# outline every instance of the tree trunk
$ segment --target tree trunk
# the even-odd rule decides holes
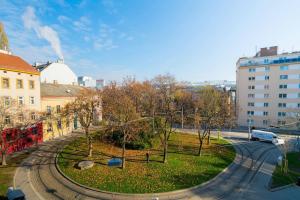
[[[183,129],[184,128],[184,124],[183,120],[184,120],[183,110],[183,106],[182,105],[181,114],[181,128]]]
[[[210,140],[210,133],[211,135],[210,131],[210,129],[208,132],[207,145],[210,145],[211,141]]]
[[[85,128],[86,140],[87,140],[88,150],[88,157],[92,157],[92,149],[93,151],[92,139],[90,135],[89,134],[89,129],[87,128]]]
[[[201,156],[202,152],[203,141],[200,141],[198,152],[198,156]]]
[[[92,157],[92,153],[93,149],[92,139],[90,135],[89,137],[89,147],[88,152],[89,150],[89,155],[87,156]]]
[[[167,138],[165,134],[164,140],[164,144],[163,159],[163,163],[167,163],[167,149],[168,151]]]
[[[2,156],[2,164],[1,162],[2,166],[6,166],[7,165],[6,160],[6,152],[4,151],[1,152]]]
[[[122,152],[122,169],[126,168],[125,167],[125,161],[126,163],[125,156],[126,146],[126,142],[125,133],[123,137]]]

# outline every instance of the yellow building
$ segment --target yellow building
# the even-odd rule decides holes
[[[9,51],[0,50],[0,97],[4,97],[5,101],[9,102],[14,99],[19,105],[23,105],[32,113],[30,113],[32,120],[35,120],[37,113],[41,110],[40,97],[40,72],[33,67],[21,58],[17,56],[13,55]]]
[[[80,125],[77,119],[68,119],[62,116],[61,111],[66,104],[75,100],[77,95],[85,88],[79,86],[73,85],[54,84],[46,83],[41,83],[41,107],[42,111],[46,113],[46,115],[43,126],[44,140],[45,141],[67,134],[78,128]]]

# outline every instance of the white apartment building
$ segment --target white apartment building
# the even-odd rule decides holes
[[[76,75],[71,69],[68,65],[64,64],[63,60],[59,60],[56,62],[48,62],[44,64],[40,64],[36,63],[34,66],[39,72],[40,70],[41,82],[44,83],[49,83],[62,84],[77,85],[77,77]]]
[[[253,57],[242,57],[237,61],[236,70],[237,92],[237,108],[238,126],[251,126],[263,128],[267,128],[271,126],[280,127],[287,129],[298,129],[299,123],[297,122],[300,117],[300,52],[285,53],[279,54],[277,52],[277,47],[272,47],[268,48],[263,48]]]
[[[87,76],[79,76],[78,79],[78,84],[81,86],[93,88],[96,88],[96,80],[91,77]]]

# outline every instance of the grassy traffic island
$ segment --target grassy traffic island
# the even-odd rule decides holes
[[[58,166],[65,175],[74,181],[90,187],[105,191],[125,193],[154,193],[172,191],[187,188],[201,184],[211,179],[217,175],[233,161],[235,157],[235,151],[232,145],[223,139],[211,138],[211,145],[205,145],[201,156],[197,156],[198,146],[198,139],[196,135],[177,133],[170,136],[167,164],[162,162],[162,153],[159,141],[155,142],[151,149],[137,150],[126,150],[126,168],[122,169],[115,167],[108,167],[107,162],[113,157],[117,157],[121,155],[121,148],[114,145],[105,143],[100,140],[94,139],[93,143],[94,151],[93,157],[88,159],[86,156],[86,151],[87,147],[85,138],[79,138],[64,147],[63,151],[58,156]],[[80,170],[76,168],[76,164],[83,160],[92,160],[96,163],[92,168],[84,170]],[[148,151],[150,155],[150,162],[147,164],[145,155]]]
[[[298,177],[300,177],[300,153],[298,152],[289,152],[291,153],[287,153],[288,164],[288,168],[287,173],[284,173],[283,167],[281,166],[276,166],[276,167],[273,173],[272,180],[271,188],[274,188],[283,186],[295,183],[297,182]]]

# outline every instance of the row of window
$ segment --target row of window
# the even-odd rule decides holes
[[[279,70],[280,68],[280,71],[285,71],[289,70],[289,66],[280,66]],[[266,66],[266,68],[265,66],[263,70],[260,69],[260,71],[270,72],[268,71],[270,71],[270,67],[268,66]],[[251,72],[256,72],[257,71],[256,68],[249,68],[248,71]],[[296,68],[291,68],[294,69],[298,69]]]
[[[10,124],[12,123],[11,119],[12,120],[10,115],[6,115],[4,118],[4,123],[6,124]],[[24,120],[24,116],[23,114],[19,114],[17,117],[18,122],[23,122]],[[31,120],[36,120],[36,114],[37,113],[33,112],[29,114],[31,115],[30,116]]]
[[[47,113],[50,115],[51,114],[53,109],[52,108],[51,106],[47,106],[46,109]],[[56,113],[60,113],[61,111],[61,106],[60,105],[56,105]]]
[[[24,105],[25,103],[25,98],[22,96],[18,96],[17,99],[17,103],[20,105]],[[11,97],[6,96],[5,98],[4,96],[4,103],[7,107],[8,106],[11,104]],[[30,96],[29,99],[29,104],[31,105],[35,105],[35,98],[34,96]]]
[[[265,94],[263,94],[263,98],[269,98],[271,96],[267,93]],[[255,98],[255,94],[248,94],[248,98]]]
[[[6,78],[2,77],[2,88],[5,89],[9,89],[11,86],[11,82],[9,78]],[[19,89],[24,89],[24,81],[21,79],[16,79],[16,88]],[[29,80],[28,83],[28,88],[31,89],[35,89],[35,84],[34,80]]]
[[[278,120],[277,123],[277,125],[285,125],[286,123],[286,121],[282,120]],[[270,120],[263,120],[262,123],[263,121],[263,125],[269,125],[270,124]],[[252,118],[251,121],[248,119],[247,122],[248,125],[249,123],[253,125],[254,124],[254,120]]]
[[[256,79],[256,77],[254,76],[248,77],[248,80],[251,81],[255,81]],[[266,75],[263,77],[261,77],[265,79],[263,80],[269,80],[270,78],[270,76]]]
[[[286,117],[286,112],[279,112],[277,113],[278,117]],[[247,115],[250,116],[254,116],[255,112],[253,111],[247,111]],[[263,111],[262,114],[264,116],[268,116],[269,114],[269,112],[267,111]]]
[[[293,89],[297,89],[296,88],[300,89],[300,84],[291,84],[289,87]],[[279,87],[279,89],[286,89],[288,88],[288,84],[280,84]],[[251,90],[258,89],[257,87],[254,86],[256,85],[249,85],[248,88],[249,89]],[[268,90],[270,88],[269,85],[264,85],[264,89]],[[262,88],[258,88],[260,89],[262,89]]]
[[[281,108],[286,108],[287,107],[287,103],[278,103],[278,107]],[[248,102],[248,107],[255,107],[255,103],[253,102]],[[269,107],[269,103],[265,102],[264,104],[263,102],[263,107]],[[297,103],[295,107],[300,108],[300,103]]]
[[[270,96],[270,94],[266,93],[265,94],[264,93],[262,97],[262,94],[257,94],[257,98],[261,97],[262,98],[269,98]],[[286,93],[279,93],[278,96],[279,98],[284,99],[288,97],[288,94]],[[300,93],[296,94],[293,94],[294,96],[290,98],[300,98]],[[255,98],[255,94],[251,93],[249,95],[248,93],[248,98]]]

